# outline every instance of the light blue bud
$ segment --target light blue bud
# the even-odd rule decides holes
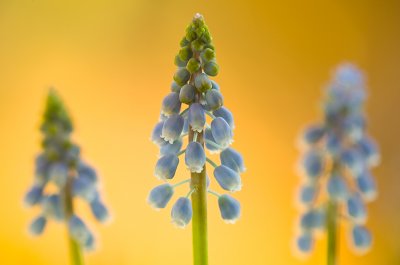
[[[82,178],[78,177],[74,178],[72,186],[72,192],[73,196],[77,196],[82,198],[90,202],[91,201],[96,198],[97,193],[96,190],[96,184],[86,178]]]
[[[152,132],[151,139],[151,141],[155,144],[159,146],[165,143],[164,139],[161,136],[164,123],[164,121],[161,121],[157,123]]]
[[[372,175],[366,169],[363,173],[358,176],[357,181],[357,187],[362,197],[366,202],[371,201],[375,199],[377,195],[377,190],[375,181]]]
[[[340,158],[342,163],[350,170],[354,177],[358,176],[364,169],[365,165],[360,154],[359,154],[357,150],[353,149],[347,149],[342,152]]]
[[[204,132],[204,139],[207,140],[205,143],[206,148],[211,152],[209,153],[215,154],[213,153],[218,153],[221,151],[218,144],[216,143],[214,138],[212,134],[212,132],[210,128],[206,128]],[[209,143],[210,142],[212,143]]]
[[[90,206],[92,213],[96,219],[97,220],[100,222],[106,222],[110,217],[108,210],[105,206],[99,199],[94,199],[90,204]]]
[[[185,156],[185,163],[187,167],[191,172],[200,173],[202,172],[204,165],[206,161],[206,156],[203,148],[201,144],[197,142],[190,142],[187,147],[186,149]]]
[[[217,90],[215,89],[211,89],[207,91],[205,97],[207,104],[208,107],[213,111],[219,109],[223,104],[223,97],[221,93]]]
[[[356,250],[362,253],[364,253],[368,251],[372,245],[372,237],[370,233],[365,227],[356,225],[357,226],[354,226],[351,233],[352,237],[352,242]]]
[[[218,199],[218,203],[222,219],[226,222],[232,224],[236,222],[240,217],[241,213],[240,203],[236,199],[231,196],[227,194],[223,194],[225,195],[221,195]]]
[[[211,129],[213,137],[216,143],[222,147],[224,149],[228,147],[233,141],[232,137],[233,137],[232,131],[229,125],[223,118],[219,117],[216,117],[211,123]]]
[[[303,214],[300,220],[300,224],[301,228],[305,231],[308,231],[317,229],[321,229],[324,227],[325,221],[325,215],[323,211],[319,209],[312,209],[307,212]]]
[[[179,93],[181,89],[181,86],[177,84],[177,83],[173,81],[171,84],[171,92]]]
[[[372,166],[376,166],[379,162],[379,155],[378,148],[376,144],[371,138],[365,137],[358,142],[357,146],[360,153],[363,157],[367,164],[367,165]]]
[[[161,136],[163,139],[171,144],[175,141],[179,139],[181,134],[183,130],[184,123],[184,119],[178,114],[174,114],[169,117],[164,123]]]
[[[152,189],[149,195],[147,200],[148,202],[153,208],[158,209],[165,208],[168,203],[170,200],[174,192],[173,188],[170,184],[166,183],[158,186]]]
[[[168,116],[162,113],[160,113],[159,117],[159,121],[164,121],[169,118],[168,117]]]
[[[179,94],[174,92],[172,92],[166,96],[163,100],[162,104],[161,113],[168,116],[175,114],[179,114],[181,106],[181,103],[179,99]]]
[[[164,156],[163,156],[158,160],[156,165],[154,174],[157,178],[162,179],[172,179],[174,176],[176,172],[179,162],[179,160],[176,154],[169,154]]]
[[[226,108],[222,106],[222,107],[212,112],[214,116],[223,118],[229,125],[232,130],[235,128],[233,116],[231,112]]]
[[[43,194],[43,187],[34,185],[26,194],[24,200],[25,205],[29,206],[33,206],[41,202]]]
[[[62,163],[57,163],[52,165],[51,165],[49,169],[49,174],[51,181],[53,181],[58,187],[62,187],[66,184],[68,176],[68,166]]]
[[[173,79],[174,77],[174,80],[177,84],[182,86],[188,82],[190,78],[190,74],[188,70],[184,67],[180,68],[175,72]]]
[[[367,215],[366,209],[364,203],[360,197],[357,193],[352,194],[349,198],[348,198],[346,206],[347,206],[347,212],[348,214],[354,222],[358,224],[362,224],[365,223]]]
[[[309,150],[306,154],[305,152],[304,158],[302,162],[302,166],[307,177],[311,179],[315,179],[321,175],[323,171],[324,167],[324,158],[322,153],[317,150],[313,149]]]
[[[193,86],[189,84],[185,84],[181,89],[179,94],[179,98],[182,103],[190,104],[191,103],[195,100],[196,90],[197,89]]]
[[[64,218],[64,212],[59,195],[53,194],[52,195],[46,196],[43,198],[42,203],[42,207],[44,216],[55,219],[56,220],[63,220]]]
[[[317,193],[317,191],[315,185],[309,184],[308,184],[301,187],[300,192],[299,199],[301,204],[305,205],[309,206],[308,205],[312,204],[316,197]]]
[[[190,105],[188,116],[189,125],[190,125],[192,130],[198,132],[202,132],[204,128],[206,120],[205,113],[203,107],[198,103],[194,103]]]
[[[238,152],[232,148],[228,148],[226,149],[220,153],[220,156],[221,164],[226,166],[235,171],[238,173],[242,173],[246,170],[243,159],[242,155]]]
[[[212,89],[215,89],[219,91],[220,89],[219,85],[213,80],[211,80],[212,85]]]
[[[304,139],[307,144],[315,144],[319,142],[323,137],[325,134],[325,127],[323,126],[317,125],[314,125],[307,127],[304,133]]]
[[[331,155],[336,156],[341,150],[341,145],[340,138],[334,133],[328,133],[326,141],[326,146],[327,150]]]
[[[225,190],[233,192],[241,190],[242,185],[241,183],[241,179],[239,174],[233,170],[223,165],[219,166],[214,169],[214,176],[221,187]]]
[[[327,185],[327,189],[329,197],[333,200],[338,201],[343,201],[347,199],[348,195],[348,188],[345,181],[344,181],[342,177],[337,175],[334,175],[329,178]]]
[[[47,219],[43,216],[41,215],[33,220],[29,227],[29,232],[33,235],[41,235],[43,232],[46,225]]]
[[[183,144],[181,139],[177,140],[172,144],[168,144],[170,143],[164,141],[164,143],[165,144],[161,145],[160,151],[160,155],[162,156],[170,154],[174,154],[174,155],[178,154],[181,149],[181,148]]]
[[[205,92],[209,89],[211,89],[212,85],[211,81],[205,73],[200,73],[202,74],[198,74],[195,79],[195,86],[199,92]]]
[[[70,236],[82,245],[86,245],[85,244],[90,237],[91,233],[88,228],[82,220],[76,215],[72,215],[69,220],[68,224],[69,232]]]
[[[313,248],[314,241],[311,233],[306,232],[306,233],[301,234],[297,239],[296,242],[296,246],[298,250],[299,251],[304,254],[307,254],[311,252]]]
[[[95,241],[94,236],[90,233],[84,244],[84,248],[89,251],[94,250],[95,246]]]
[[[78,174],[79,178],[83,178],[88,180],[94,184],[98,182],[98,179],[96,171],[93,168],[86,164],[82,162],[80,162],[78,168]]]
[[[177,227],[181,228],[185,228],[190,221],[192,217],[192,207],[191,203],[189,199],[185,197],[180,197],[173,206],[171,212],[172,221]]]

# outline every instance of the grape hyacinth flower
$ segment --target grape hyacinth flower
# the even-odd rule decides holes
[[[340,221],[349,222],[350,231],[348,231],[351,245],[358,253],[364,253],[370,249],[372,242],[372,236],[365,226],[367,216],[366,203],[374,199],[376,195],[376,188],[374,180],[371,174],[371,169],[379,163],[379,153],[376,145],[366,132],[366,124],[363,106],[366,96],[363,74],[356,68],[349,64],[344,64],[337,69],[333,79],[326,89],[326,94],[323,102],[324,118],[323,122],[309,126],[302,135],[302,146],[303,156],[300,164],[304,177],[298,200],[305,210],[300,219],[300,232],[296,240],[297,249],[304,254],[310,253],[314,244],[315,232],[320,229],[327,232],[328,242],[327,265],[337,265],[336,251],[338,242],[337,235],[337,227]]]
[[[214,48],[211,41],[211,37],[203,18],[200,14],[196,14],[192,22],[187,28],[185,36],[180,43],[181,48],[175,59],[175,63],[178,67],[171,88],[171,92],[164,98],[161,109],[160,120],[153,129],[151,139],[160,149],[160,157],[156,165],[155,172],[155,177],[167,182],[152,189],[146,201],[155,209],[165,208],[175,192],[175,189],[183,184],[190,183],[187,195],[179,198],[173,205],[171,212],[172,223],[181,228],[186,227],[192,219],[194,265],[208,265],[207,220],[207,192],[217,197],[220,213],[223,220],[228,223],[234,223],[240,218],[240,203],[229,194],[220,194],[208,188],[210,181],[206,172],[206,161],[214,168],[214,176],[221,189],[231,193],[240,190],[242,185],[240,174],[246,170],[243,159],[239,152],[230,147],[232,142],[234,125],[232,113],[224,106],[224,100],[218,84],[209,77],[218,75],[219,67],[216,61]],[[184,163],[191,174],[190,178],[174,184],[169,183],[175,176],[181,154],[185,156]],[[207,153],[214,154],[219,154],[221,165],[217,165],[214,161],[207,157]],[[182,148],[184,140],[187,136],[188,142],[186,148]]]
[[[30,225],[29,230],[33,235],[38,235],[42,234],[49,221],[53,220],[66,223],[68,231],[70,244],[71,260],[72,264],[77,265],[84,264],[82,249],[91,250],[94,248],[95,241],[92,233],[86,224],[76,213],[74,208],[75,198],[80,198],[88,203],[95,219],[102,223],[107,221],[110,216],[108,210],[101,199],[98,187],[98,177],[96,171],[84,161],[80,158],[80,148],[70,140],[70,135],[73,130],[72,122],[61,100],[55,91],[51,90],[48,96],[41,131],[45,137],[42,142],[43,152],[37,156],[34,182],[30,190],[26,193],[24,201],[27,206],[37,206],[41,208],[41,212]],[[53,191],[51,194],[47,190],[48,188]]]

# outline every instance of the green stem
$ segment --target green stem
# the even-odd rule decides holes
[[[327,265],[337,265],[337,244],[338,246],[337,237],[337,205],[335,202],[331,201],[328,203],[327,216],[327,228],[328,234],[327,255]]]
[[[201,173],[191,173],[191,180],[192,186],[194,190],[191,195],[193,212],[192,227],[193,245],[193,249],[194,265],[208,265],[208,247],[207,224],[207,198],[206,175],[206,169],[205,165]],[[204,145],[203,137],[203,133],[199,133],[197,139],[197,141]],[[189,138],[190,142],[193,138],[193,131],[190,129]]]
[[[65,215],[67,221],[73,214],[73,203],[71,191],[72,191],[73,176],[69,174],[68,179],[66,185],[62,192],[63,196],[63,203],[65,211]],[[69,228],[68,227],[68,222],[67,224],[68,236],[70,252],[71,260],[71,264],[74,265],[84,265],[84,261],[82,249],[79,243],[74,239],[70,236]]]

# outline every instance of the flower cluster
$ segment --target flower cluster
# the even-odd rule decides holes
[[[323,103],[324,115],[324,122],[312,125],[305,129],[302,138],[303,153],[300,165],[304,176],[304,181],[300,189],[298,200],[306,211],[300,216],[300,233],[296,241],[297,249],[303,253],[308,253],[312,250],[315,232],[325,230],[328,218],[327,205],[333,203],[337,204],[335,217],[348,221],[349,227],[349,236],[351,244],[357,252],[364,253],[370,248],[372,241],[371,234],[365,227],[367,216],[365,204],[374,199],[377,193],[375,182],[370,169],[378,164],[379,158],[377,147],[374,142],[366,133],[366,124],[363,112],[363,104],[366,97],[363,76],[353,65],[345,64],[338,68],[332,81],[327,88],[325,99]]]
[[[174,178],[179,162],[179,156],[185,154],[185,166],[192,174],[205,172],[205,162],[209,162],[214,168],[214,177],[222,189],[231,192],[239,191],[242,185],[240,175],[245,169],[242,157],[238,152],[230,147],[233,140],[234,121],[231,112],[223,106],[223,97],[217,83],[209,78],[209,76],[216,76],[219,70],[209,32],[201,15],[196,14],[192,22],[188,27],[185,35],[180,44],[181,48],[175,59],[175,64],[179,67],[173,77],[174,81],[171,86],[171,92],[163,99],[161,111],[160,120],[156,125],[152,133],[151,139],[160,149],[160,156],[155,168],[155,176],[166,183],[156,187],[149,194],[148,201],[151,206],[157,209],[164,208],[171,198],[176,187],[185,183],[190,183],[190,190],[187,196],[179,198],[173,206],[171,214],[173,223],[180,227],[185,227],[190,221],[192,217],[192,207],[189,197],[195,189],[193,182],[193,177],[173,185],[168,182]],[[240,217],[240,203],[229,194],[222,195],[208,189],[210,179],[207,177],[207,190],[218,197],[218,203],[222,218],[227,222],[233,223]],[[211,154],[219,153],[221,164],[219,166],[206,156],[204,145]],[[183,139],[189,135],[187,149],[182,149]],[[184,105],[189,106],[181,111]],[[209,125],[207,119],[212,120]]]
[[[30,232],[35,235],[40,235],[43,231],[48,220],[52,219],[58,221],[66,222],[70,236],[83,247],[91,250],[94,246],[94,237],[86,225],[75,213],[73,207],[73,199],[78,197],[88,202],[91,210],[95,218],[102,223],[109,219],[109,212],[102,202],[98,189],[98,177],[95,170],[80,158],[80,148],[71,141],[70,136],[73,129],[71,121],[61,101],[56,92],[52,90],[48,96],[41,130],[44,135],[42,143],[43,151],[37,157],[35,163],[35,173],[34,182],[30,190],[26,193],[24,201],[27,206],[38,206],[42,209],[40,215],[34,219],[30,226]]]

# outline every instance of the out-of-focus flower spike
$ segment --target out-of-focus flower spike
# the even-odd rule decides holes
[[[174,192],[173,188],[170,184],[166,183],[156,187],[152,189],[148,197],[147,201],[153,208],[158,209],[165,208],[166,204],[167,205],[171,198]]]
[[[179,139],[183,130],[184,123],[184,119],[181,115],[175,114],[169,117],[164,123],[161,136],[163,139],[171,144],[175,141]]]
[[[204,165],[206,161],[206,156],[203,148],[201,144],[197,142],[190,142],[187,147],[186,149],[185,156],[185,163],[187,167],[191,172],[200,173],[202,172]]]
[[[181,103],[179,99],[179,94],[174,92],[169,93],[164,99],[162,104],[161,113],[168,116],[175,114],[179,114],[181,106]]]
[[[190,107],[188,116],[188,120],[189,124],[193,131],[198,132],[202,132],[204,128],[206,121],[205,113],[203,107],[198,103],[192,103]]]
[[[192,207],[191,203],[189,199],[185,197],[180,197],[173,206],[171,212],[172,221],[177,227],[181,228],[185,228],[188,224],[190,221],[192,217]]]
[[[240,191],[242,186],[241,179],[239,174],[233,170],[223,165],[219,166],[214,169],[214,176],[217,181],[221,187],[225,190],[232,192]]]
[[[235,171],[238,173],[242,173],[246,170],[243,159],[242,155],[234,149],[229,147],[220,153],[220,156],[221,164],[226,166]]]
[[[168,154],[166,155],[161,157],[157,162],[155,169],[154,175],[158,178],[164,180],[168,179],[172,179],[175,175],[179,162],[179,160],[176,154]]]
[[[222,219],[227,223],[233,224],[237,222],[237,221],[240,217],[241,213],[241,209],[239,201],[227,194],[222,194],[218,199],[218,203]]]

